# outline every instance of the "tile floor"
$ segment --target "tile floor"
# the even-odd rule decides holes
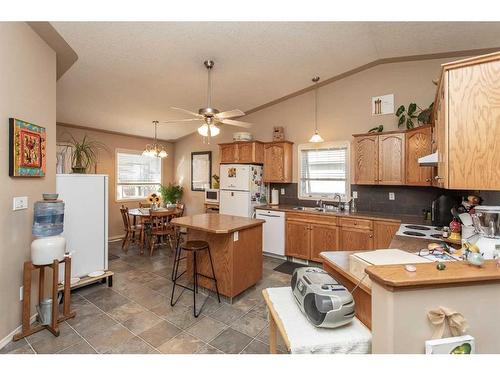
[[[170,278],[174,256],[168,246],[161,246],[152,257],[145,255],[141,256],[136,246],[131,245],[127,254],[121,251],[121,242],[110,242],[109,253],[120,257],[109,262],[109,267],[115,274],[112,289],[103,284],[97,284],[76,290],[72,295],[72,307],[77,313],[76,317],[60,325],[61,334],[58,338],[44,330],[25,339],[8,344],[0,353],[55,353],[70,354],[101,353],[148,353],[261,354],[268,353],[268,321],[267,312],[261,293],[263,288],[290,285],[290,276],[272,270],[283,261],[265,257],[263,279],[255,286],[233,300],[233,304],[219,303],[211,294],[199,318],[194,318],[192,312],[192,293],[186,290],[175,306],[170,307],[170,295],[172,284]],[[284,343],[279,340],[279,349],[285,353]]]

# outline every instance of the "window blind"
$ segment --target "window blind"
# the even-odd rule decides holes
[[[139,153],[118,152],[116,155],[117,170],[116,183],[116,198],[119,200],[139,200],[145,198],[150,194],[158,191],[161,184],[161,159],[156,157],[144,156]]]

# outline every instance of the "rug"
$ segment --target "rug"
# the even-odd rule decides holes
[[[307,265],[292,262],[288,261],[285,261],[285,262],[281,264],[274,268],[275,271],[283,273],[290,275],[293,275],[293,273],[296,268],[307,267]]]

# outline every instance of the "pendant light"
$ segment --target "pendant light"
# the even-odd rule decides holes
[[[316,86],[314,90],[315,90],[314,106],[315,120],[314,118],[315,126],[315,131],[313,135],[309,140],[309,142],[314,143],[319,143],[324,142],[324,140],[320,135],[318,130],[317,121],[317,105],[318,87],[317,82],[318,82],[320,78],[319,76],[315,76],[312,80]]]
[[[142,154],[144,156],[156,157],[163,158],[167,157],[168,155],[164,146],[157,141],[157,129],[159,122],[160,121],[153,121],[154,131],[154,143],[150,144],[148,144]]]

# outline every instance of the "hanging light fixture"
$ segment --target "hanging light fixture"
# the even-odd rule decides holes
[[[168,154],[164,146],[157,141],[157,129],[159,122],[160,121],[153,121],[154,129],[154,143],[150,144],[148,144],[142,154],[144,156],[146,156],[164,158],[168,156]]]
[[[205,119],[206,123],[199,127],[197,130],[199,134],[205,137],[210,137],[217,136],[220,132],[220,128],[213,124],[213,118],[209,117]]]
[[[319,76],[315,76],[312,80],[316,86],[315,89],[314,111],[315,115],[315,120],[314,118],[315,126],[315,131],[313,135],[309,140],[309,142],[314,143],[319,143],[324,142],[324,140],[320,135],[318,130],[317,121],[317,105],[318,87],[317,83],[320,79],[320,77]]]

